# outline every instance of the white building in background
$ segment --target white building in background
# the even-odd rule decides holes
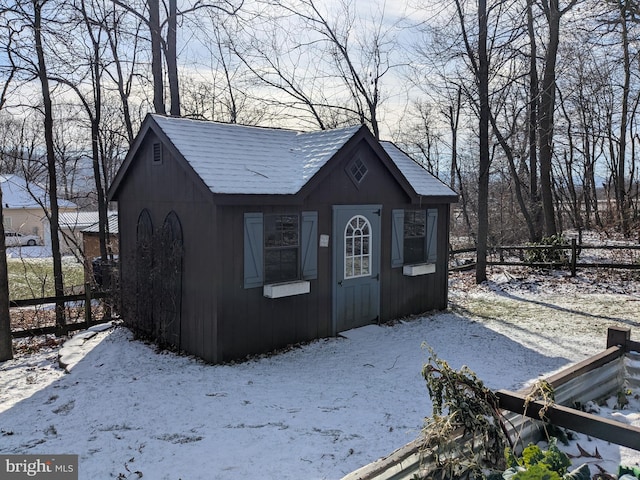
[[[37,235],[40,239],[39,244],[50,245],[49,223],[47,219],[47,214],[49,210],[49,196],[47,191],[36,183],[29,182],[17,175],[12,174],[8,175],[0,175],[0,188],[2,192],[2,205],[5,231],[19,233],[26,235]],[[58,199],[59,210],[61,215],[78,212],[78,207],[75,203],[62,199]]]

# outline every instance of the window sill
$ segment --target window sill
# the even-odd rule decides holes
[[[405,265],[403,268],[403,274],[406,276],[418,276],[428,274],[435,273],[436,269],[436,263],[423,263],[425,264]]]
[[[278,298],[303,294],[310,293],[310,281],[294,281],[290,282],[264,285],[263,290],[263,295],[268,298]]]

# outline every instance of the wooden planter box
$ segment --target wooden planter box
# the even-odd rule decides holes
[[[554,390],[556,404],[547,409],[546,417],[552,424],[640,451],[640,428],[607,419],[572,408],[569,405],[605,399],[622,389],[626,381],[635,387],[640,386],[640,371],[629,371],[625,374],[624,359],[630,357],[640,361],[640,342],[630,341],[630,329],[608,328],[606,350],[546,379]],[[419,438],[388,455],[345,476],[342,480],[411,480],[416,475],[427,478],[433,467],[432,456],[422,450],[423,439]],[[522,446],[540,439],[542,425],[538,415],[544,405],[540,402],[529,402],[524,417],[526,391],[514,392],[500,389],[497,393],[500,403],[512,425],[510,433],[518,434]]]

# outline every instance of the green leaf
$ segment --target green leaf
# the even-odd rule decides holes
[[[525,448],[522,455],[523,462],[525,467],[529,467],[535,465],[543,459],[544,455],[541,449],[537,445],[531,444]]]
[[[563,480],[591,480],[590,470],[587,464],[582,464],[579,468],[572,471],[568,473],[563,476]]]
[[[550,470],[548,466],[542,463],[538,463],[529,467],[526,471],[520,472],[513,476],[511,480],[562,480],[562,478],[557,472]]]

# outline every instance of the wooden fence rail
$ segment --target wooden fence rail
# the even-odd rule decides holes
[[[37,335],[52,334],[65,334],[74,331],[87,328],[97,323],[92,315],[92,300],[97,299],[105,299],[112,298],[112,292],[100,290],[92,290],[89,284],[86,284],[84,293],[57,297],[48,297],[14,300],[10,300],[10,308],[20,308],[60,303],[84,302],[84,321],[67,323],[63,326],[55,325],[42,327],[12,330],[12,338],[23,338]],[[113,318],[102,318],[102,320],[109,320]]]
[[[581,253],[588,250],[621,251],[640,252],[640,245],[603,245],[599,246],[578,244],[574,238],[569,245],[532,245],[496,246],[488,248],[489,256],[487,260],[487,266],[521,266],[556,269],[569,269],[571,276],[575,276],[578,268],[599,268],[640,270],[640,253],[638,260],[628,263],[602,262],[588,262],[579,260]],[[526,254],[531,252],[542,252],[546,253],[557,252],[563,252],[567,254],[565,261],[525,261]],[[457,255],[467,254],[476,252],[476,248],[465,248],[461,249],[450,250],[450,259],[454,260]],[[475,259],[462,265],[450,265],[450,271],[456,271],[475,268]],[[511,253],[510,259],[505,260],[505,253]],[[519,260],[514,260],[513,256],[517,256]],[[492,260],[496,255],[499,260]]]

